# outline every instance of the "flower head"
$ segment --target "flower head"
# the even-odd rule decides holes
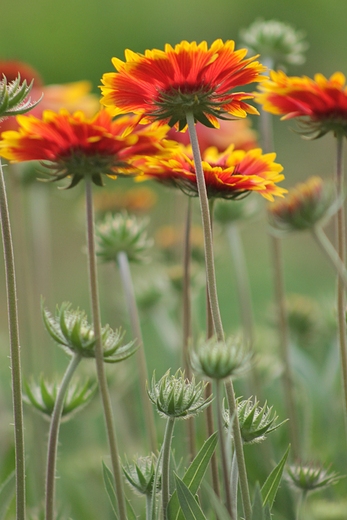
[[[211,397],[205,399],[204,394],[205,384],[201,382],[196,383],[194,376],[191,381],[185,378],[185,374],[180,369],[173,375],[170,374],[169,369],[157,383],[153,374],[151,389],[148,389],[149,398],[156,407],[159,414],[164,417],[168,417],[178,419],[185,419],[196,415],[209,405],[211,401]]]
[[[135,491],[142,495],[152,496],[155,477],[156,462],[157,462],[156,458],[153,454],[150,456],[136,458],[132,464],[127,462],[123,467],[123,472],[128,482]],[[161,480],[159,476],[156,492],[160,492]]]
[[[64,302],[59,309],[58,306],[54,316],[42,306],[42,315],[45,326],[49,334],[53,339],[57,343],[69,354],[77,354],[85,358],[95,358],[95,339],[93,326],[88,323],[86,315],[83,311],[78,310],[72,310],[70,302]],[[120,330],[113,331],[107,324],[101,331],[101,338],[103,349],[103,357],[105,362],[112,363],[116,363],[128,358],[137,350],[138,346],[133,342],[123,345],[123,339],[125,333]]]
[[[229,114],[235,117],[246,117],[247,113],[258,113],[255,109],[243,100],[252,99],[253,95],[243,92],[235,92],[234,89],[261,79],[260,74],[266,69],[254,57],[246,59],[247,50],[243,49],[235,51],[233,40],[224,42],[218,38],[209,48],[205,41],[200,43],[183,41],[174,47],[167,44],[164,51],[156,49],[146,50],[144,55],[129,50],[125,51],[125,62],[113,57],[112,62],[117,72],[104,74],[101,88],[103,96],[101,102],[112,110],[114,115],[132,112],[139,115],[143,122],[160,121],[183,130],[186,126],[186,113],[192,113],[195,119],[207,126],[218,126],[217,118],[223,119]]]
[[[23,114],[29,111],[39,103],[41,98],[34,102],[28,97],[34,83],[27,84],[26,80],[22,81],[19,74],[14,80],[9,82],[5,75],[0,80],[0,120],[12,116]]]
[[[241,434],[244,444],[249,444],[262,442],[267,437],[265,436],[280,427],[285,421],[278,424],[276,422],[278,417],[271,407],[268,407],[266,402],[262,408],[256,399],[250,398],[246,400],[237,399],[237,411]],[[224,412],[224,420],[226,428],[229,429],[230,419],[230,414],[228,408]]]
[[[285,177],[280,173],[283,169],[282,165],[275,163],[276,153],[262,154],[261,149],[254,149],[247,152],[243,150],[234,150],[232,145],[220,154],[215,147],[208,148],[203,154],[202,162],[207,192],[209,198],[237,199],[246,195],[253,191],[259,192],[266,199],[273,201],[273,196],[281,196],[288,191],[275,185]],[[147,178],[152,178],[162,183],[179,187],[185,193],[190,196],[198,196],[198,190],[195,171],[194,161],[189,147],[181,146],[172,150],[170,156],[156,156],[134,160],[134,165],[141,169]]]
[[[283,115],[282,119],[298,118],[302,125],[303,133],[314,138],[320,137],[331,131],[335,134],[342,134],[347,136],[347,93],[346,78],[341,72],[337,72],[327,79],[321,74],[316,74],[313,79],[305,76],[301,77],[289,77],[282,71],[277,72],[271,71],[270,80],[261,83],[260,92],[256,97],[256,101],[263,105],[264,110],[277,115]]]
[[[248,48],[250,54],[259,53],[265,60],[270,59],[273,65],[273,68],[282,67],[286,65],[302,65],[305,61],[304,52],[308,49],[308,44],[305,40],[305,32],[294,29],[291,25],[275,20],[269,20],[265,21],[260,19],[251,24],[247,29],[243,29],[240,33],[242,45]]]
[[[40,103],[34,105],[31,109],[31,115],[38,117],[42,117],[43,112],[46,110],[58,111],[63,108],[73,112],[81,109],[88,117],[92,117],[100,108],[99,98],[96,95],[91,93],[92,87],[90,81],[80,81],[63,84],[59,84],[45,85],[38,71],[27,63],[14,60],[0,60],[0,78],[3,74],[7,79],[7,82],[13,82],[19,77],[28,84],[33,84],[30,93],[32,99],[36,100],[40,99]],[[9,118],[0,122],[0,127],[2,131],[19,129],[15,118]]]
[[[336,207],[334,187],[331,183],[325,183],[320,177],[311,177],[304,183],[300,183],[289,191],[288,196],[281,201],[277,201],[269,207],[269,222],[273,229],[277,231],[286,231],[305,230],[313,227],[324,218],[326,218],[332,214]]]
[[[49,419],[52,415],[57,397],[59,387],[56,382],[48,382],[41,376],[39,383],[32,382],[24,384],[25,390],[23,397],[24,402],[31,405],[45,417]],[[85,407],[91,400],[94,396],[97,390],[97,383],[91,380],[87,380],[84,384],[78,383],[70,383],[68,390],[65,397],[62,413],[62,420],[66,421],[72,417],[75,413]]]
[[[153,245],[153,241],[147,237],[147,232],[148,220],[143,218],[139,219],[124,212],[115,215],[107,214],[104,220],[96,226],[97,250],[97,254],[104,262],[111,261],[117,261],[118,253],[123,252],[127,254],[129,261],[138,262],[146,260],[148,251]]]
[[[288,482],[294,487],[304,492],[316,491],[326,487],[328,487],[338,482],[342,477],[335,472],[330,471],[319,464],[315,463],[299,464],[288,466],[286,477]]]
[[[87,175],[91,176],[93,182],[99,186],[103,185],[101,175],[105,174],[114,178],[118,174],[134,172],[134,167],[129,164],[129,159],[139,154],[149,154],[157,152],[161,146],[160,142],[166,134],[166,128],[156,129],[140,126],[136,126],[134,116],[124,116],[114,121],[105,110],[100,111],[92,118],[88,118],[81,112],[76,112],[72,114],[65,110],[59,112],[45,111],[42,120],[32,116],[18,116],[19,130],[3,132],[0,144],[0,155],[14,162],[18,162],[34,160],[43,161],[51,171],[50,175],[55,182],[66,177],[71,177],[70,188],[76,185]]]
[[[214,336],[208,340],[204,340],[196,350],[191,353],[191,363],[194,371],[204,378],[212,380],[219,380],[237,376],[244,372],[249,367],[250,357],[249,352],[246,352],[239,338],[229,338],[225,341],[218,341]]]

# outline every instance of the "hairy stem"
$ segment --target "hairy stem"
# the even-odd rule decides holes
[[[164,520],[167,520],[168,516],[167,508],[168,506],[170,496],[169,491],[169,478],[170,456],[171,444],[174,426],[175,422],[175,418],[169,417],[167,421],[163,444],[162,470],[162,500],[163,514]]]
[[[147,367],[140,321],[138,312],[128,256],[125,252],[120,252],[117,257],[118,264],[124,291],[127,306],[132,330],[133,337],[138,343],[140,347],[136,354],[139,376],[141,401],[145,419],[146,426],[149,438],[151,451],[155,453],[157,449],[157,443],[153,409],[147,395],[146,388],[146,384],[148,376]]]
[[[113,472],[115,480],[117,500],[120,520],[126,520],[126,507],[124,495],[122,475],[115,432],[112,407],[107,382],[103,358],[103,349],[101,337],[101,326],[98,287],[96,260],[95,245],[94,213],[92,195],[92,181],[90,177],[86,175],[86,208],[88,259],[90,292],[95,342],[95,355],[97,376],[102,402],[107,435],[111,458]]]
[[[333,246],[320,226],[315,226],[311,231],[318,244],[324,252],[337,272],[342,284],[344,285],[345,290],[347,290],[347,272],[346,268],[341,259],[338,253]]]
[[[25,489],[25,458],[24,435],[23,413],[22,398],[22,385],[19,330],[15,268],[14,259],[12,237],[5,184],[1,162],[0,163],[0,216],[4,257],[7,297],[7,303],[9,331],[11,367],[14,428],[15,460],[16,482],[16,520],[25,520],[25,514],[26,496]]]
[[[54,408],[51,419],[48,444],[46,474],[46,490],[45,494],[46,506],[46,515],[45,520],[54,520],[55,516],[54,508],[55,496],[55,474],[58,446],[58,439],[65,396],[72,377],[81,359],[81,355],[75,354],[72,358],[65,373],[58,391]]]

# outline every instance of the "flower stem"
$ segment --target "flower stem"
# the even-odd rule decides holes
[[[76,353],[72,358],[65,373],[58,391],[51,419],[48,444],[46,475],[46,513],[45,520],[53,520],[55,517],[54,509],[55,493],[55,472],[57,456],[59,431],[60,427],[65,395],[72,377],[82,357]]]
[[[221,457],[222,469],[224,484],[226,503],[226,507],[229,513],[231,520],[236,520],[234,516],[234,510],[232,502],[231,491],[230,484],[229,471],[227,460],[225,441],[224,429],[222,413],[222,407],[221,390],[220,388],[221,384],[219,380],[216,380],[216,393],[217,409],[218,429]]]
[[[325,253],[335,268],[341,281],[344,286],[345,290],[347,290],[347,271],[340,257],[335,249],[320,226],[316,226],[311,229],[312,234],[321,248]]]
[[[205,246],[205,256],[207,284],[210,301],[211,311],[215,331],[218,341],[224,341],[224,332],[219,307],[217,292],[213,253],[213,243],[208,199],[207,192],[199,147],[193,114],[188,112],[186,115],[187,119],[188,129],[193,153],[199,197]]]
[[[149,438],[151,451],[156,452],[157,448],[157,443],[153,409],[147,396],[146,389],[146,383],[148,376],[147,367],[140,321],[137,307],[133,283],[130,268],[128,256],[125,252],[120,252],[117,257],[118,264],[128,309],[133,336],[139,344],[140,346],[136,354],[138,364],[138,368],[141,392],[140,392],[143,411],[144,411],[146,425]]]
[[[227,394],[228,406],[229,404],[230,417],[233,418],[233,435],[235,451],[238,465],[239,479],[243,507],[245,520],[251,520],[252,516],[252,511],[250,495],[248,481],[243,449],[243,445],[238,416],[236,400],[234,390],[231,379],[226,382],[225,386]]]
[[[343,389],[345,410],[345,424],[347,430],[347,350],[346,327],[346,301],[345,288],[340,275],[337,281],[337,308],[338,318],[339,340],[340,351],[342,370]],[[345,266],[346,259],[345,216],[344,205],[340,205],[336,215],[336,223],[337,249],[340,260]],[[343,135],[337,135],[337,142],[336,165],[336,189],[338,198],[342,196],[343,190]]]
[[[217,292],[214,263],[212,231],[209,206],[205,181],[200,152],[193,114],[187,112],[186,116],[196,172],[198,190],[202,220],[205,244],[205,254],[206,274],[210,308],[215,332],[218,341],[224,341],[224,332],[220,312]],[[245,520],[251,520],[251,504],[248,485],[239,422],[236,412],[236,401],[232,382],[230,379],[226,384],[229,406],[231,415],[235,412],[235,417],[233,426],[234,436],[239,438],[240,442],[236,452],[239,469],[242,501],[245,515]],[[241,480],[241,473],[244,478]]]
[[[85,179],[86,191],[86,209],[87,231],[88,259],[90,291],[93,321],[95,341],[95,351],[96,367],[99,386],[103,406],[104,416],[110,452],[113,472],[115,480],[117,500],[120,520],[126,520],[126,507],[123,488],[122,472],[119,459],[118,448],[115,433],[112,407],[107,382],[103,358],[103,349],[101,337],[101,326],[97,275],[95,245],[94,214],[92,196],[92,179],[87,175]]]
[[[170,455],[171,444],[175,420],[175,418],[169,417],[167,421],[164,438],[163,445],[162,470],[162,500],[163,514],[164,520],[167,520],[168,516],[167,508],[168,506],[170,496],[169,493],[169,477]]]
[[[5,184],[1,162],[0,163],[0,215],[5,268],[9,330],[10,348],[12,387],[13,413],[14,419],[15,466],[16,470],[16,520],[25,520],[25,506],[26,502],[25,487],[25,457],[22,394],[21,362],[20,357],[19,331],[15,269],[11,230],[7,200]]]
[[[184,239],[183,262],[183,303],[182,307],[183,339],[183,364],[186,376],[190,381],[192,377],[192,372],[189,360],[189,344],[191,336],[191,305],[190,282],[191,252],[191,246],[190,239],[192,206],[191,201],[191,197],[188,197],[188,201],[185,226]],[[196,453],[195,432],[195,424],[193,418],[189,418],[187,421],[187,428],[189,451],[189,458],[191,462],[194,458]]]

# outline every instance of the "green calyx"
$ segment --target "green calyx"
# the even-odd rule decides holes
[[[343,477],[334,472],[329,471],[320,465],[315,463],[310,463],[306,464],[302,463],[303,464],[292,465],[287,469],[286,478],[289,483],[294,487],[304,492],[316,491],[335,484]]]
[[[23,114],[29,111],[41,101],[42,95],[38,101],[33,102],[28,97],[33,85],[33,81],[28,85],[25,79],[22,83],[19,73],[18,76],[13,82],[8,83],[5,75],[0,81],[0,118],[3,118]]]
[[[155,478],[156,462],[156,458],[154,454],[150,456],[137,458],[131,463],[126,462],[123,466],[123,472],[130,486],[139,494],[148,496],[152,496]],[[156,494],[160,491],[161,483],[161,479],[159,478],[157,482]]]

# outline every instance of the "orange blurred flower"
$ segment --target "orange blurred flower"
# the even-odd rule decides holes
[[[143,213],[148,211],[156,204],[157,196],[153,190],[147,187],[142,186],[133,188],[126,191],[117,189],[117,190],[99,192],[95,194],[94,203],[95,210],[99,213],[126,211],[133,213]]]
[[[221,153],[214,147],[206,149],[202,157],[202,163],[208,197],[231,199],[239,198],[253,191],[257,191],[265,198],[273,202],[273,196],[282,196],[287,190],[276,185],[276,183],[282,181],[285,177],[280,173],[284,168],[274,161],[276,157],[276,153],[262,154],[261,149],[254,149],[247,152],[242,150],[234,150],[232,145]],[[135,165],[144,172],[146,178],[151,178],[163,183],[179,187],[182,191],[191,196],[198,196],[198,191],[194,164],[190,148],[182,146],[173,149],[169,157],[164,155],[162,157],[156,156],[143,158],[133,161]]]
[[[134,167],[130,165],[129,160],[138,154],[149,154],[156,153],[163,148],[160,143],[165,136],[167,129],[163,127],[159,128],[136,126],[133,116],[124,116],[113,121],[108,113],[104,110],[100,111],[92,118],[88,118],[81,112],[69,113],[66,109],[59,112],[45,111],[41,120],[33,116],[18,116],[19,131],[4,131],[0,143],[0,156],[15,162],[19,162],[35,160],[46,162],[46,166],[51,170],[52,180],[58,180],[68,177],[72,178],[69,188],[74,186],[85,176],[90,175],[95,184],[102,185],[101,173],[113,177],[117,174],[134,172]]]
[[[347,96],[346,77],[340,72],[336,72],[328,79],[321,74],[316,74],[313,79],[306,77],[289,77],[282,71],[277,72],[271,71],[270,80],[263,82],[259,88],[261,92],[256,95],[256,101],[263,105],[264,110],[279,115],[283,115],[282,119],[300,118],[309,136],[320,137],[331,131],[335,133],[347,135]]]
[[[183,41],[174,47],[167,44],[164,51],[156,49],[146,50],[144,55],[129,50],[125,51],[125,62],[113,57],[112,62],[117,72],[104,74],[102,80],[102,103],[110,109],[113,115],[131,112],[138,114],[144,123],[158,121],[183,130],[186,125],[186,112],[192,112],[195,119],[205,125],[218,127],[217,118],[222,118],[229,114],[235,117],[246,117],[247,113],[258,113],[255,108],[243,100],[252,99],[253,95],[243,92],[234,92],[235,88],[263,79],[259,74],[266,69],[253,57],[246,59],[247,49],[235,50],[233,41],[224,42],[218,38],[209,48],[205,41],[200,43]]]
[[[50,85],[44,85],[43,81],[39,73],[32,67],[28,64],[20,61],[10,60],[0,61],[0,78],[4,74],[8,82],[14,81],[20,73],[21,81],[26,80],[29,85],[33,79],[34,81],[30,94],[30,96],[33,101],[39,100],[43,93],[43,98],[37,106],[31,110],[30,114],[40,118],[45,110],[59,111],[60,109],[64,108],[71,112],[82,110],[89,118],[96,114],[100,107],[99,99],[96,95],[91,93],[92,86],[89,81],[81,81],[64,84]],[[9,118],[0,122],[0,131],[13,129],[17,129],[18,125],[15,118]]]

